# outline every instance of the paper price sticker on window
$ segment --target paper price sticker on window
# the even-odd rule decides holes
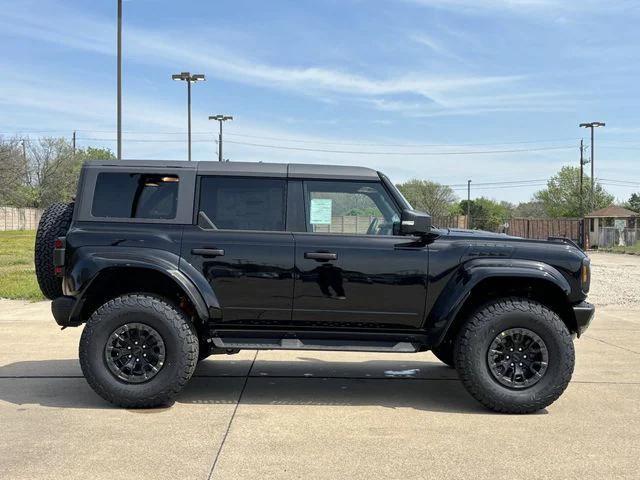
[[[310,223],[316,225],[320,224],[327,225],[331,225],[332,211],[332,199],[311,199],[310,208]]]

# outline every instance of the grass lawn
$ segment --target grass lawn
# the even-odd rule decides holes
[[[36,300],[44,300],[43,296],[39,289],[35,275],[33,255],[34,253],[35,231],[9,231],[0,233],[0,298]]]
[[[609,249],[608,250],[615,253],[632,253],[638,255],[640,255],[640,242],[636,242],[633,246],[625,246],[623,247],[619,246],[615,246]]]

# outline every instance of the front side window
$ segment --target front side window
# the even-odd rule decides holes
[[[392,235],[400,219],[397,208],[382,185],[374,182],[330,181],[306,181],[305,186],[305,196],[308,231],[319,233],[333,233],[367,235]]]
[[[177,206],[179,183],[179,177],[175,175],[117,172],[103,172],[98,174],[94,194],[91,213],[93,217],[114,218],[167,219],[175,219]]]
[[[219,177],[202,177],[200,187],[199,213],[199,217],[205,216],[206,220],[198,219],[198,224],[205,228],[236,230],[283,231],[285,227],[285,208],[286,186],[285,180],[276,179]]]

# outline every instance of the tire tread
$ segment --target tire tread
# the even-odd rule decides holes
[[[83,331],[80,343],[80,364],[85,377],[90,386],[102,397],[110,402],[126,408],[149,408],[170,403],[183,389],[195,371],[198,359],[198,337],[192,324],[179,309],[162,297],[151,294],[139,293],[125,295],[112,299],[101,306],[92,314]],[[95,328],[105,317],[128,309],[141,307],[146,309],[151,308],[163,316],[168,325],[177,333],[181,343],[178,347],[178,375],[161,390],[150,396],[138,399],[129,397],[124,390],[120,391],[105,388],[103,384],[97,380],[93,370],[94,366],[90,364],[88,350],[91,346],[91,338]]]
[[[546,407],[556,401],[565,390],[572,376],[574,364],[574,345],[566,326],[557,314],[544,305],[530,299],[517,297],[507,297],[489,303],[477,310],[463,327],[458,335],[455,352],[456,368],[463,384],[470,394],[489,409],[503,413],[530,413]],[[493,320],[495,316],[515,311],[530,313],[544,320],[553,331],[561,343],[561,356],[560,363],[562,367],[552,388],[548,389],[544,394],[528,401],[515,403],[505,394],[488,393],[479,379],[473,373],[472,357],[470,353],[479,342],[478,338],[480,329]]]

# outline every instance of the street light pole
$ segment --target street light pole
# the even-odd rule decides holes
[[[191,81],[187,81],[187,89],[188,117],[188,161],[191,161]]]
[[[122,77],[122,0],[118,0],[117,19],[117,159],[122,160]]]
[[[584,217],[583,206],[583,176],[584,158],[584,154],[583,139],[581,139],[580,144],[580,167],[579,190],[579,202],[580,217],[582,218]]]
[[[590,146],[591,178],[591,198],[590,207],[592,210],[595,209],[595,184],[594,161],[594,129],[598,127],[604,127],[606,123],[602,122],[592,122],[588,123],[583,123],[579,124],[579,127],[590,128],[590,132],[591,142]]]
[[[467,210],[466,214],[467,218],[467,227],[469,230],[470,226],[470,189],[471,181],[469,178],[468,183],[468,187]]]
[[[221,163],[223,161],[222,150],[222,123],[229,120],[233,120],[233,116],[224,115],[222,114],[217,114],[219,115],[209,116],[209,120],[215,120],[219,122],[219,131],[218,146],[219,144],[218,153],[218,159]]]
[[[205,74],[192,74],[188,72],[181,72],[180,74],[176,74],[172,75],[172,79],[176,81],[183,81],[187,82],[187,99],[188,121],[188,161],[191,161],[191,83],[199,81],[205,81]]]

